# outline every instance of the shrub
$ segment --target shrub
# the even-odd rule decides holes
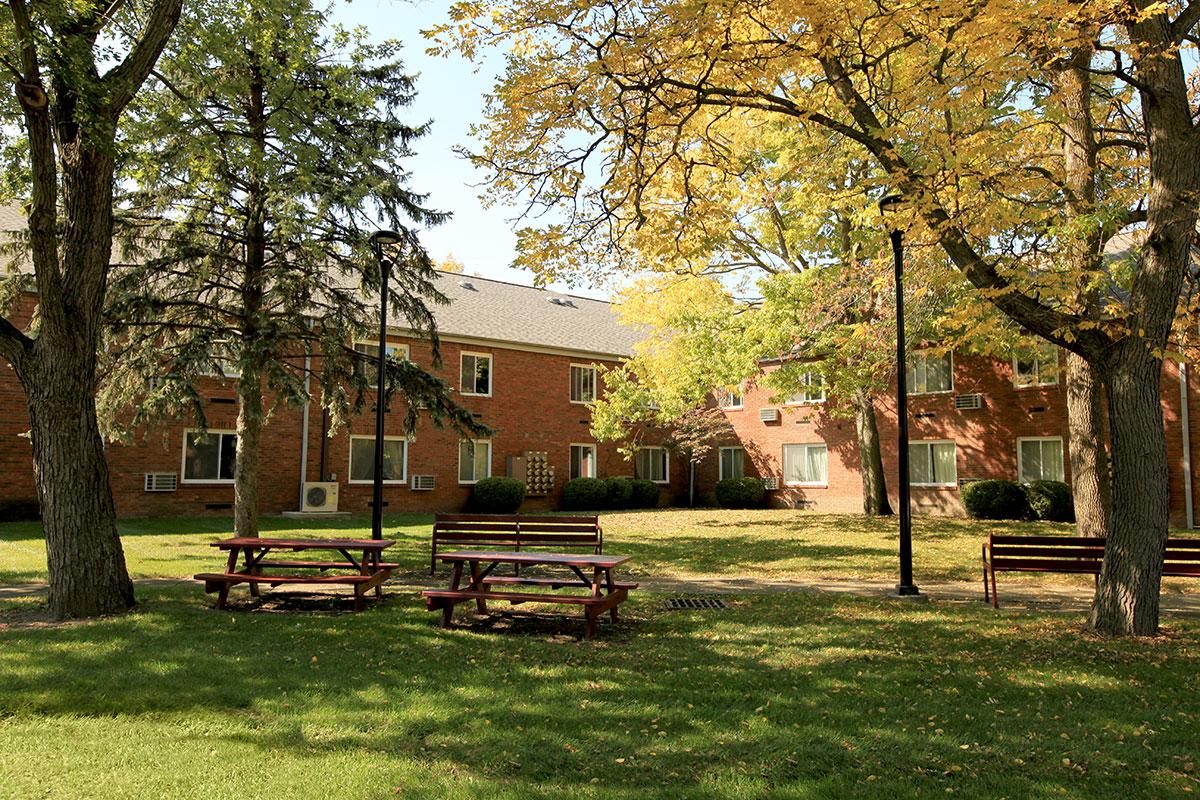
[[[609,477],[604,479],[606,490],[606,504],[608,508],[617,509],[624,509],[632,507],[633,488],[632,483],[629,479],[620,477]]]
[[[40,508],[37,499],[20,499],[0,502],[0,522],[40,521]]]
[[[1031,482],[1024,487],[1030,507],[1036,519],[1055,522],[1075,522],[1072,491],[1066,483],[1057,481],[1040,480]]]
[[[602,479],[581,477],[570,480],[564,485],[563,500],[563,506],[570,510],[597,510],[607,506],[608,489],[606,482]]]
[[[749,477],[732,478],[719,481],[715,486],[715,496],[718,504],[725,508],[749,508],[758,506],[762,503],[765,493],[764,485],[760,479]]]
[[[962,502],[969,516],[978,519],[1009,520],[1026,520],[1032,517],[1029,501],[1023,488],[1016,481],[993,479],[969,482],[961,490]]]
[[[654,508],[658,506],[660,494],[660,488],[658,484],[646,479],[635,479],[631,482],[632,494],[632,508]]]
[[[474,511],[481,513],[511,514],[518,510],[525,496],[525,483],[515,478],[498,476],[481,479],[475,484],[470,505]]]

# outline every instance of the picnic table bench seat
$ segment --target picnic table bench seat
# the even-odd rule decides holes
[[[600,555],[603,547],[603,533],[597,515],[506,515],[484,514],[436,514],[433,528],[431,546],[430,574],[435,574],[438,558],[439,546],[503,548],[518,552],[529,547],[578,548]]]
[[[996,572],[1046,572],[1070,574],[1091,574],[1098,580],[1104,558],[1105,538],[1099,537],[991,534],[982,547],[983,582],[985,602],[990,600],[994,608],[999,608],[996,581]],[[1164,577],[1200,577],[1200,538],[1170,537],[1166,542],[1162,573]]]

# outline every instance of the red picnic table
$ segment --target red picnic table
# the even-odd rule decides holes
[[[236,537],[211,543],[211,546],[229,552],[225,573],[199,573],[193,578],[204,581],[206,593],[219,592],[215,608],[224,608],[231,586],[247,582],[253,596],[259,596],[259,584],[267,584],[272,587],[284,584],[345,584],[354,586],[355,610],[362,610],[364,596],[374,588],[377,598],[382,598],[382,585],[399,565],[381,561],[381,552],[395,543],[390,540],[360,539],[287,539],[248,537]],[[288,558],[268,559],[268,555],[280,551],[300,552],[311,551],[332,551],[341,555],[342,559],[308,560]],[[238,570],[239,558],[244,558],[244,565]],[[316,570],[313,574],[295,571]]]
[[[513,605],[529,602],[583,605],[585,613],[585,639],[594,637],[598,616],[609,610],[612,622],[618,621],[617,605],[627,599],[629,590],[637,588],[637,583],[618,582],[613,579],[613,569],[630,561],[631,556],[583,554],[466,550],[439,554],[439,560],[454,565],[448,590],[423,590],[429,610],[442,609],[442,627],[450,627],[455,604],[475,600],[479,612],[486,613],[488,600],[506,601]],[[501,565],[565,567],[572,574],[551,577],[493,576],[493,570]],[[496,587],[538,587],[551,590],[538,592],[496,590]],[[588,594],[565,594],[557,591],[565,588],[586,589]],[[463,589],[462,584],[464,569],[469,564],[470,583]]]

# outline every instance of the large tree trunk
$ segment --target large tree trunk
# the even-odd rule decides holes
[[[1109,530],[1112,496],[1107,452],[1105,446],[1106,436],[1102,380],[1098,371],[1077,354],[1067,353],[1066,387],[1069,435],[1069,453],[1076,524],[1080,536],[1107,537]]]
[[[887,493],[886,480],[882,460],[876,414],[872,396],[864,392],[854,397],[855,419],[862,477],[863,510],[865,514],[872,516],[890,516],[892,512]]]
[[[258,537],[259,478],[261,435],[264,423],[264,414],[261,379],[256,369],[244,369],[239,384],[240,407],[237,423],[237,448],[234,479],[235,501],[235,530],[238,537]]]

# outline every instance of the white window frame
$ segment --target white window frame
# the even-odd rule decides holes
[[[909,442],[910,449],[909,460],[909,475],[911,479],[912,469],[911,464],[912,460],[911,451],[912,446],[919,445],[929,445],[932,452],[932,445],[941,444],[951,444],[954,449],[954,476],[950,482],[941,483],[935,482],[929,483],[921,482],[923,483],[914,482],[910,480],[909,485],[913,487],[934,488],[944,488],[957,487],[958,483],[957,466],[957,445],[956,440],[948,439],[935,439],[931,440],[913,440]]]
[[[735,476],[728,476],[724,474],[724,460],[723,455],[725,451],[741,451],[743,455],[743,475],[735,477],[745,477],[745,448],[736,446],[718,447],[718,476],[719,480],[725,480]]]
[[[407,463],[410,438],[402,436],[392,436],[384,435],[384,441],[401,441],[403,445],[402,477],[398,479],[386,479],[381,482],[385,485],[399,485],[406,484],[408,477]],[[353,475],[352,465],[353,461],[353,440],[367,440],[374,443],[376,436],[372,435],[353,435],[349,437],[351,444],[348,450],[347,473],[347,483],[355,485],[373,485],[374,479],[356,480],[349,477]]]
[[[717,391],[717,399],[719,408],[723,410],[744,410],[744,385],[740,385],[735,389],[731,389],[723,388]],[[731,400],[735,397],[737,398],[736,404]]]
[[[906,391],[909,396],[916,396],[950,394],[954,392],[955,382],[955,360],[953,351],[944,354],[949,357],[949,373],[950,383],[948,388],[943,390],[929,391],[918,392],[914,390],[913,382],[907,382]],[[914,350],[909,356],[910,360],[919,357],[927,359],[934,351],[930,349]],[[906,373],[909,367],[905,365]],[[913,369],[915,373],[915,363]]]
[[[364,367],[377,367],[378,349],[379,340],[357,339],[352,342],[352,350],[361,355],[370,356],[369,361],[361,359],[357,362]],[[406,361],[410,360],[410,349],[408,343],[395,343],[388,341],[386,347],[395,352],[387,353],[387,357],[392,358],[398,352],[403,351],[402,360]],[[368,345],[371,349],[369,353],[358,349],[359,345]],[[378,384],[369,378],[371,386],[375,387]]]
[[[230,362],[228,358],[224,358],[219,355],[214,354],[213,350],[224,350],[224,347],[209,348],[209,355],[211,360],[217,363],[218,367],[218,371],[214,371],[207,367],[199,374],[203,376],[221,378],[239,378],[241,374],[236,365]],[[223,365],[229,365],[228,369]]]
[[[593,478],[597,477],[598,460],[597,445],[594,443],[570,443],[569,447],[568,472],[568,478],[571,479],[575,477],[588,477]],[[591,454],[591,458],[592,474],[588,475],[581,474],[577,476],[570,475],[571,461],[573,457],[573,450],[576,448],[582,448],[590,450]]]
[[[1047,436],[1045,437],[1018,437],[1016,442],[1017,460],[1018,469],[1017,472],[1017,480],[1021,483],[1028,483],[1023,476],[1023,469],[1024,465],[1023,461],[1022,448],[1023,443],[1034,441],[1042,443],[1051,442],[1057,442],[1060,450],[1060,460],[1063,466],[1063,477],[1058,479],[1039,478],[1034,480],[1054,480],[1065,481],[1066,477],[1066,454],[1062,436]]]
[[[829,466],[828,460],[829,450],[828,444],[824,442],[798,442],[794,443],[784,443],[781,447],[781,466],[785,486],[812,487],[827,487]],[[787,481],[786,456],[786,450],[790,447],[804,448],[803,458],[807,463],[807,450],[812,447],[819,447],[824,449],[826,453],[826,463],[825,467],[826,481],[803,481],[797,482]]]
[[[825,404],[827,397],[827,385],[821,372],[811,371],[802,372],[801,381],[805,388],[799,392],[788,397],[785,401],[785,405],[790,406]],[[810,395],[810,388],[813,376],[821,377],[820,390],[821,395],[820,399],[813,399]]]
[[[468,440],[464,439],[459,441],[458,446],[458,460],[456,472],[456,476],[459,485],[473,485],[479,481],[492,475],[492,441],[489,439],[482,439]],[[477,449],[482,446],[486,446],[487,450],[487,464],[486,475],[481,476],[476,475],[470,480],[464,480],[461,478],[462,472],[462,444],[468,441],[472,442]],[[474,461],[472,465],[474,472]]]
[[[494,382],[494,358],[492,353],[475,351],[465,351],[460,351],[460,372],[458,386],[459,393],[464,396],[491,397],[493,392]],[[463,379],[463,359],[467,356],[472,356],[476,358],[484,358],[488,359],[488,384],[486,393],[472,392],[462,391]]]
[[[598,387],[599,377],[597,367],[593,364],[571,363],[569,366],[569,401],[574,404],[589,405],[596,401],[598,394]],[[592,398],[585,400],[578,400],[574,399],[574,394],[576,386],[575,375],[575,369],[585,370],[591,373],[591,378]]]
[[[196,484],[225,485],[232,485],[236,480],[232,478],[227,479],[219,478],[187,478],[187,443],[189,434],[212,435],[222,436],[227,435],[237,436],[236,430],[226,429],[209,429],[205,431],[193,428],[186,428],[183,433],[181,458],[180,479],[181,483]],[[220,453],[218,453],[218,466],[220,463]]]
[[[1046,344],[1047,349],[1052,348],[1054,355],[1053,370],[1054,368],[1053,381],[1038,381],[1027,383],[1019,382],[1020,373],[1018,367],[1019,355],[1014,355],[1012,359],[1012,381],[1015,388],[1022,389],[1055,386],[1059,384],[1059,372],[1061,361],[1058,347]],[[1036,365],[1035,370],[1037,378],[1041,375],[1043,364],[1040,352],[1035,352],[1033,356]]]
[[[638,449],[634,456],[634,471],[636,477],[637,469],[637,458],[642,452],[649,451],[662,451],[663,470],[664,475],[661,480],[650,478],[645,478],[659,485],[669,484],[670,480],[670,453],[665,447],[657,446],[646,446]]]

